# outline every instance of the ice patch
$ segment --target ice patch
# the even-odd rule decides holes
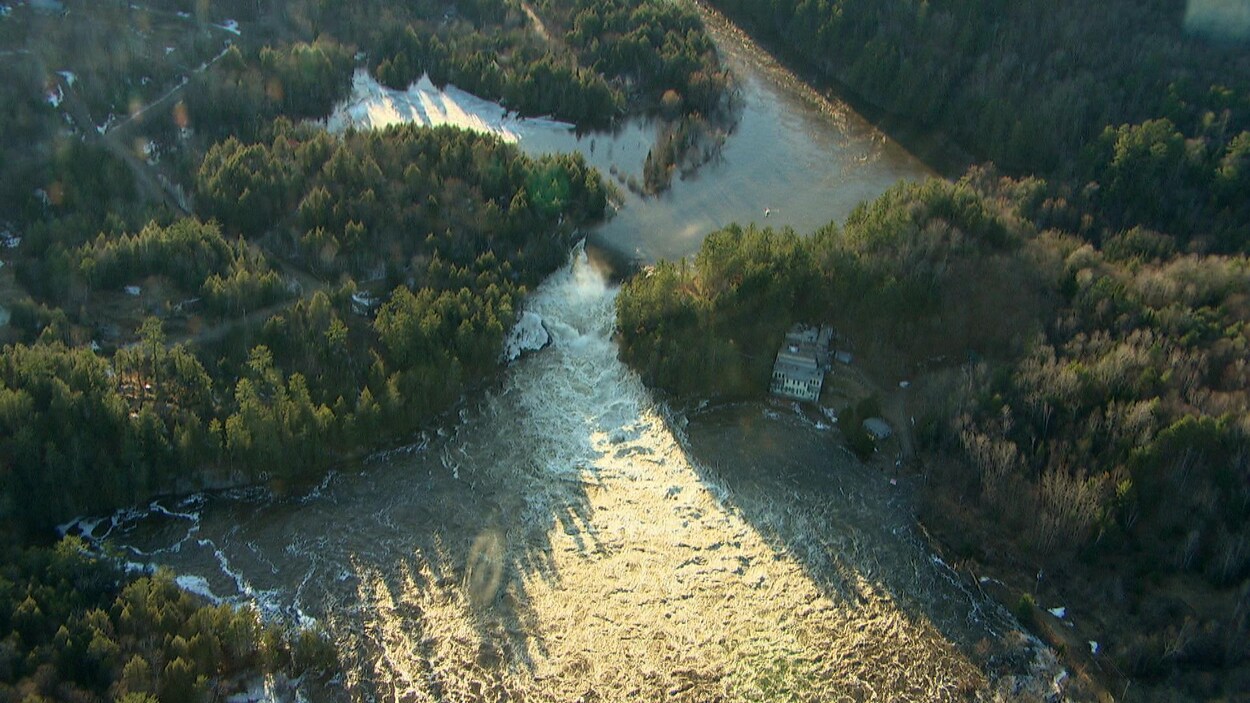
[[[12,12],[12,7],[8,5],[0,5],[0,18],[4,18],[9,16]]]
[[[1088,644],[1090,648],[1091,655],[1097,655],[1100,650],[1100,646],[1097,641],[1089,640]]]
[[[232,19],[226,19],[221,24],[216,26],[221,29],[237,36],[241,36],[241,31],[238,22]]]
[[[65,81],[70,88],[73,88],[77,80],[76,74],[68,70],[63,70],[57,72]]]
[[[1066,617],[1066,607],[1059,607],[1051,608],[1047,610],[1056,618],[1062,619]]]
[[[57,109],[64,99],[64,95],[61,86],[57,85],[54,89],[48,92],[45,97],[48,104]]]
[[[381,85],[363,69],[358,69],[353,77],[352,93],[346,101],[338,106],[325,122],[327,131],[337,133],[352,129],[380,129],[392,125],[412,123],[429,127],[448,125],[468,130],[497,135],[506,142],[517,143],[526,126],[555,127],[571,130],[573,125],[550,120],[523,118],[509,112],[497,103],[486,100],[449,85],[440,91],[425,74],[405,91],[392,90]]]

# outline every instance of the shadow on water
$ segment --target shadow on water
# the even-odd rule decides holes
[[[297,621],[316,620],[336,639],[346,668],[342,697],[354,700],[776,700],[792,679],[811,680],[805,699],[954,699],[979,687],[973,666],[982,639],[997,641],[1008,624],[955,582],[915,539],[909,504],[883,478],[846,457],[831,434],[801,425],[794,415],[750,404],[701,413],[682,430],[660,417],[641,382],[616,359],[612,289],[581,251],[572,265],[543,284],[526,303],[543,318],[554,340],[550,347],[515,364],[498,387],[463,409],[458,418],[412,447],[374,458],[362,472],[338,476],[303,498],[276,500],[254,493],[193,503],[172,516],[153,509],[130,517],[113,534],[135,560],[171,566],[187,585]]]
[[[553,554],[552,534],[564,535],[580,557],[590,559],[605,548],[591,526],[595,516],[586,492],[598,483],[594,466],[601,457],[590,438],[618,428],[621,402],[610,387],[612,365],[597,357],[614,352],[602,326],[611,322],[611,299],[604,295],[601,276],[584,276],[584,261],[540,289],[528,307],[543,316],[553,338],[552,347],[517,364],[499,389],[465,412],[448,436],[435,438],[420,452],[355,478],[335,502],[319,501],[327,521],[342,520],[337,504],[370,511],[357,529],[345,523],[334,562],[351,562],[350,578],[312,599],[335,633],[347,633],[356,671],[374,670],[373,679],[356,682],[365,689],[407,680],[412,694],[476,696],[505,691],[514,669],[535,672],[535,660],[549,656],[530,590],[535,585],[559,591],[562,577]],[[459,661],[456,682],[440,681],[434,661]],[[590,403],[576,398],[602,394]]]
[[[152,509],[121,516],[110,537],[131,560],[171,567],[185,586],[227,601],[256,604],[266,613],[298,622],[316,621],[334,635],[347,666],[349,698],[370,700],[499,698],[517,678],[534,678],[536,662],[549,654],[530,590],[560,591],[563,583],[552,540],[558,534],[563,556],[592,561],[607,550],[592,525],[596,517],[587,493],[598,485],[596,465],[604,457],[605,436],[627,433],[646,397],[637,384],[627,384],[610,336],[614,305],[605,279],[579,250],[573,265],[551,277],[526,303],[543,317],[553,343],[541,353],[520,359],[499,386],[460,411],[459,419],[407,448],[373,458],[362,472],[334,477],[305,497],[277,500],[258,490],[198,500],[173,510]]]
[[[688,460],[703,483],[719,496],[727,508],[751,524],[777,554],[793,557],[820,591],[835,603],[853,610],[880,598],[894,605],[911,626],[932,630],[987,676],[989,684],[999,691],[1047,684],[1039,681],[1024,681],[1053,666],[1053,659],[1041,644],[1023,635],[1012,616],[965,581],[935,555],[918,535],[912,496],[906,481],[891,485],[889,476],[858,461],[845,449],[836,430],[815,423],[789,406],[774,402],[735,404],[695,413],[679,432]]]

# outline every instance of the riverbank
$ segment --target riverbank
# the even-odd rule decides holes
[[[708,483],[723,487],[723,500],[769,537],[775,548],[800,560],[811,575],[832,592],[842,594],[864,587],[897,603],[912,621],[929,623],[982,673],[985,688],[968,687],[964,694],[1037,699],[1058,695],[1070,700],[1092,699],[1081,683],[1070,681],[1049,648],[1019,629],[1011,615],[958,569],[930,550],[915,513],[919,476],[892,472],[883,462],[860,463],[842,446],[837,431],[810,418],[787,404],[743,402],[709,406],[692,413],[680,437],[694,465]],[[888,656],[892,641],[857,641],[864,657]],[[847,643],[837,640],[828,644],[836,653]]]
[[[535,290],[526,307],[545,318],[553,344],[511,367],[500,386],[477,394],[455,418],[414,450],[382,457],[367,470],[299,498],[208,500],[186,517],[134,514],[118,533],[117,548],[197,578],[212,592],[230,601],[257,602],[268,612],[315,620],[336,638],[346,667],[345,697],[519,698],[542,701],[667,699],[677,701],[826,700],[852,692],[866,700],[962,700],[979,692],[1034,690],[1044,696],[1059,670],[1048,649],[1018,633],[999,609],[968,590],[916,538],[906,495],[840,451],[830,433],[783,414],[770,418],[755,404],[730,417],[699,414],[686,423],[668,416],[617,356],[612,338],[614,289],[583,257]]]
[[[790,48],[787,43],[774,33],[766,31],[748,18],[732,16],[702,0],[694,0],[704,19],[716,31],[741,35],[743,44],[757,44],[820,99],[847,105],[890,139],[901,145],[942,177],[953,180],[962,175],[979,160],[939,129],[902,115],[888,112],[848,85],[829,76]]]

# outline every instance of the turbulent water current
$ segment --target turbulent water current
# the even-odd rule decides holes
[[[75,529],[110,545],[139,568],[169,567],[183,586],[215,599],[260,608],[268,617],[324,629],[339,646],[346,674],[328,686],[303,689],[310,699],[405,701],[867,701],[1031,698],[1044,696],[1064,674],[1049,650],[1024,635],[1002,609],[968,588],[917,539],[905,490],[847,456],[831,429],[785,407],[751,404],[678,415],[667,412],[618,358],[613,335],[615,289],[580,249],[524,303],[542,319],[553,340],[547,348],[520,358],[494,385],[466,400],[455,417],[409,446],[386,452],[332,476],[306,495],[278,498],[261,489],[157,503],[101,520],[79,521]],[[721,158],[659,200],[630,199],[613,222],[589,235],[594,242],[640,258],[691,253],[706,230],[732,219],[760,219],[769,207],[773,221],[804,229],[847,214],[853,201],[879,193],[900,177],[923,177],[925,169],[845,111],[805,92],[747,44],[721,30],[719,40],[743,84],[743,119]],[[640,127],[609,138],[548,133],[610,165],[640,157]],[[527,144],[524,124],[517,126],[523,148],[541,150],[541,139]]]
[[[914,537],[905,499],[880,474],[849,459],[827,429],[785,409],[748,405],[703,412],[690,421],[664,414],[635,375],[619,362],[612,338],[614,291],[579,250],[567,268],[546,281],[527,302],[544,319],[554,341],[546,350],[523,358],[497,387],[463,408],[457,421],[412,446],[375,457],[358,473],[337,475],[301,498],[274,499],[261,491],[150,506],[91,528],[121,546],[128,560],[170,566],[191,589],[329,631],[340,646],[349,672],[335,696],[363,700],[411,701],[536,700],[940,700],[1040,684],[1037,676],[1015,676],[1054,666],[1046,651],[1016,634],[1008,616],[967,589]]]

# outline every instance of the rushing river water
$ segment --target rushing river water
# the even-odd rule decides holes
[[[311,696],[384,701],[939,700],[1045,691],[1060,671],[1048,650],[1022,635],[1002,609],[969,590],[916,537],[905,493],[846,455],[829,429],[785,408],[749,404],[672,418],[654,403],[636,376],[619,362],[612,337],[614,289],[580,250],[527,300],[525,307],[543,317],[554,342],[512,366],[497,386],[465,403],[457,420],[406,448],[374,457],[360,470],[336,474],[306,496],[276,499],[261,490],[159,503],[81,528],[109,541],[134,563],[170,567],[185,587],[228,602],[255,604],[267,614],[325,628],[341,647],[346,678]],[[720,29],[721,44],[742,82],[742,121],[720,158],[658,200],[629,198],[616,218],[590,236],[597,244],[644,260],[692,253],[705,231],[733,220],[762,220],[806,230],[847,214],[855,202],[877,194],[899,179],[926,176],[925,168],[856,118],[805,91],[741,39]],[[637,171],[650,134],[636,124],[615,136],[577,136],[550,126],[519,136],[525,149],[580,148],[600,167]]]

